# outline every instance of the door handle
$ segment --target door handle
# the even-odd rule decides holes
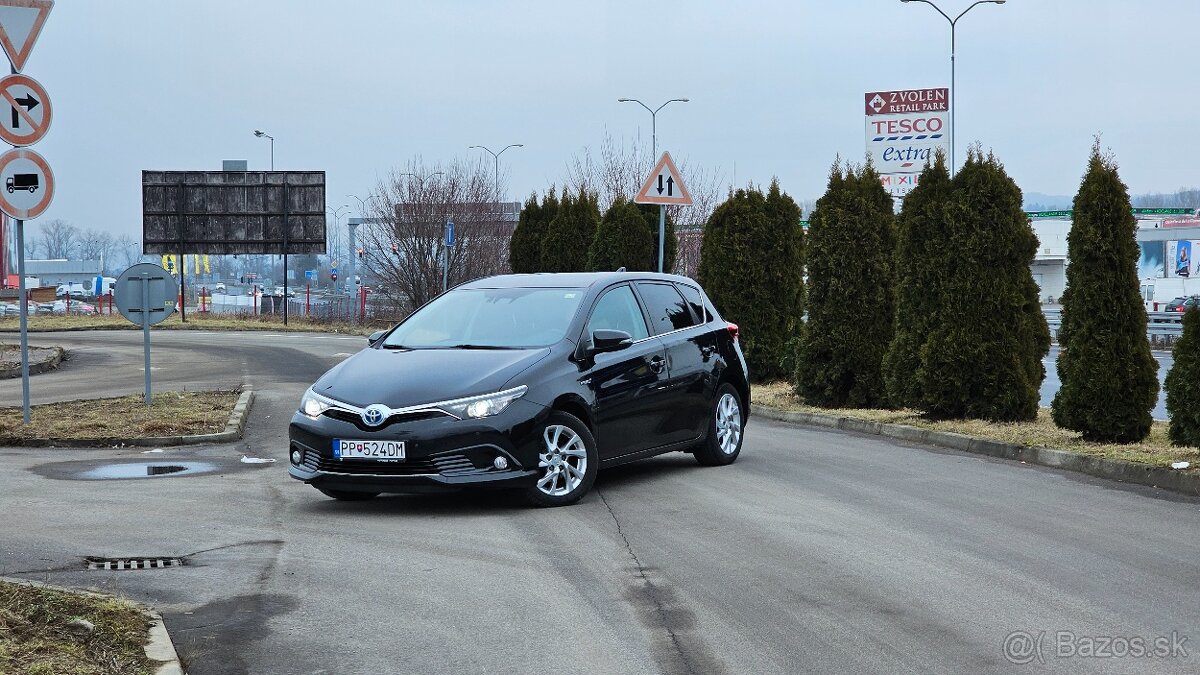
[[[649,362],[649,366],[652,371],[660,375],[665,370],[666,362],[661,356],[655,356]]]

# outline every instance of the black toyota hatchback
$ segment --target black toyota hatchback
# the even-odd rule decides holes
[[[452,487],[520,488],[535,505],[554,506],[576,503],[590,488],[598,470],[671,451],[690,452],[703,465],[731,464],[739,454],[748,417],[750,390],[736,325],[722,319],[700,287],[690,279],[669,274],[619,273],[506,275],[466,283],[434,299],[391,330],[373,335],[368,347],[327,372],[305,394],[290,424],[290,475],[337,499],[368,499],[382,492],[409,492]]]

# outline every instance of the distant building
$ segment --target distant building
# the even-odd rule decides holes
[[[82,284],[86,288],[91,288],[96,277],[101,275],[102,268],[101,261],[97,260],[26,260],[25,265],[26,277],[36,277],[42,287],[76,283]]]

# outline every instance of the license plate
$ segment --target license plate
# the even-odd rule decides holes
[[[335,459],[400,460],[405,459],[405,442],[399,441],[359,440],[349,439],[333,439],[333,455]]]

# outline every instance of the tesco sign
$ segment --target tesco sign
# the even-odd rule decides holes
[[[949,155],[949,127],[948,112],[915,112],[889,115],[869,115],[865,117],[864,135],[867,154],[880,174],[915,174],[921,172],[926,162],[932,160],[937,149],[941,148]],[[911,190],[912,183],[901,182],[898,178],[892,185],[903,185]]]

